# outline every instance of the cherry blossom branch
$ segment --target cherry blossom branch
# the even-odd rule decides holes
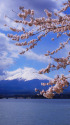
[[[20,54],[24,54],[27,51],[33,48],[37,45],[38,41],[39,41],[44,37],[46,36],[51,32],[55,33],[57,36],[57,38],[61,37],[63,34],[68,37],[68,40],[66,42],[62,43],[60,43],[60,47],[51,52],[49,50],[45,56],[51,56],[51,58],[55,63],[56,64],[57,62],[57,65],[51,64],[51,63],[47,66],[48,67],[39,71],[39,74],[48,73],[51,71],[55,70],[59,70],[61,68],[65,69],[69,64],[70,66],[70,51],[66,58],[63,57],[59,58],[55,58],[50,55],[54,55],[52,54],[56,53],[62,49],[69,43],[70,39],[70,15],[68,14],[63,15],[65,16],[60,16],[60,13],[66,11],[70,6],[70,0],[67,1],[69,2],[64,3],[64,7],[61,10],[53,14],[57,17],[56,18],[52,18],[52,13],[45,9],[45,11],[47,18],[45,17],[38,18],[34,18],[34,10],[28,9],[24,9],[24,7],[20,7],[21,13],[18,13],[13,10],[12,11],[18,15],[21,19],[22,20],[13,20],[13,19],[6,16],[7,17],[12,20],[16,23],[21,23],[22,25],[22,27],[21,29],[13,28],[8,26],[12,32],[13,31],[19,33],[21,32],[21,35],[18,35],[8,34],[8,37],[19,42],[15,43],[16,46],[27,46],[27,47],[24,52],[23,50]],[[53,96],[57,93],[59,94],[63,92],[63,90],[69,86],[69,82],[66,80],[70,77],[65,77],[63,74],[60,78],[58,74],[58,76],[52,80],[48,83],[41,83],[41,85],[51,85],[51,86],[48,90],[44,91],[44,90],[41,91],[37,89],[34,90],[37,91],[42,95],[47,98],[53,98]],[[27,41],[22,42],[19,40],[25,40],[29,38],[33,38],[31,37],[36,36],[36,38],[31,40],[27,42]],[[30,32],[30,28],[27,32],[26,28],[23,27],[25,25],[25,27],[27,26],[26,25],[32,28]],[[7,26],[6,23],[5,26]],[[36,27],[36,29],[33,28]],[[51,39],[54,40],[54,38]]]

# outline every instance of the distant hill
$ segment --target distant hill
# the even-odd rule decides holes
[[[50,81],[46,80],[41,80],[35,79],[33,80],[28,81],[20,80],[4,80],[0,81],[0,94],[3,95],[8,95],[21,94],[36,94],[35,90],[33,89],[37,88],[41,90],[45,88],[45,89],[48,87],[45,87],[41,86],[41,82],[46,82],[46,83]]]
[[[38,94],[35,92],[35,88],[41,89],[39,90],[46,89],[44,90],[48,89],[49,86],[44,86],[46,87],[42,86],[41,87],[41,82],[46,82],[46,83],[50,81],[46,80],[41,80],[35,79],[33,80],[28,81],[20,80],[4,80],[0,81],[0,96],[8,96],[19,95],[23,96],[21,95],[34,95]],[[70,86],[66,89],[65,89],[63,94],[70,94]]]

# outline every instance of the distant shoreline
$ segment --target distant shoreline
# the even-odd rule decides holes
[[[12,99],[10,98],[15,99],[47,99],[41,95],[0,95],[0,99]],[[70,94],[59,94],[61,95],[56,94],[53,98],[54,99],[70,99]]]

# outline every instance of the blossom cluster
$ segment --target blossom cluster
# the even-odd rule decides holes
[[[53,58],[56,63],[57,61],[57,65],[51,64],[51,63],[46,67],[48,68],[42,69],[38,72],[40,73],[38,74],[48,73],[52,70],[53,72],[53,70],[57,70],[61,68],[64,68],[65,70],[66,66],[70,65],[70,51],[69,54],[65,59],[64,57],[60,58]]]
[[[36,88],[35,89],[36,93],[38,90],[40,94],[47,98],[53,98],[53,96],[57,93],[58,94],[63,93],[63,90],[67,87],[69,86],[69,82],[67,80],[67,76],[66,78],[63,74],[60,78],[59,76],[58,74],[58,76],[48,83],[41,83],[41,85],[46,86],[47,85],[51,85],[51,87],[49,87],[49,89],[45,91],[46,90],[43,90],[41,91]]]

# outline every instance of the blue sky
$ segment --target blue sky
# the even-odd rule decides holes
[[[55,41],[51,41],[52,36],[53,37],[56,38],[56,34],[52,33],[49,33],[47,36],[47,37],[42,38],[42,40],[38,42],[38,44],[35,48],[30,51],[29,51],[23,55],[19,55],[19,53],[24,49],[21,47],[17,47],[12,40],[7,37],[7,34],[10,33],[17,34],[10,31],[9,28],[4,27],[4,24],[8,24],[8,26],[13,27],[17,27],[19,28],[23,25],[18,25],[18,26],[11,20],[9,18],[5,18],[5,14],[6,15],[13,19],[17,19],[18,18],[16,14],[12,12],[12,9],[17,12],[19,12],[19,6],[24,6],[24,8],[29,9],[34,9],[35,11],[35,17],[39,17],[43,16],[47,17],[46,16],[44,12],[44,9],[47,9],[52,12],[59,10],[62,6],[62,3],[67,1],[68,0],[64,0],[58,1],[60,0],[0,0],[0,80],[4,80],[9,79],[9,80],[22,78],[23,79],[29,80],[37,78],[40,79],[48,79],[53,78],[58,74],[63,74],[68,75],[68,66],[67,70],[60,69],[59,71],[50,72],[49,74],[41,75],[41,76],[37,73],[40,69],[45,68],[46,68],[49,63],[53,63],[53,62],[49,57],[45,57],[44,55],[48,50],[52,51],[59,47],[60,44],[58,43],[65,41],[67,39],[63,34],[61,38],[55,39]],[[70,44],[68,44],[65,48],[58,53],[53,56],[61,57],[65,56],[66,57],[68,52],[70,48]],[[69,14],[69,9],[65,12]],[[28,30],[30,30],[28,26],[25,28]],[[34,37],[35,39],[35,36]]]

